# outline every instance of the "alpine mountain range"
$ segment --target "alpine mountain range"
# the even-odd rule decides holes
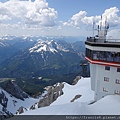
[[[76,75],[81,74],[82,74],[82,71],[80,65],[80,61],[84,60],[85,48],[83,39],[82,36],[80,41],[80,38],[70,37],[66,37],[62,36],[58,37],[37,37],[39,36],[33,37],[19,37],[7,35],[0,38],[0,78],[14,79],[20,87],[28,93],[32,94],[38,93],[38,91],[43,91],[43,88],[47,85],[52,85],[56,83],[57,82],[61,82],[65,81],[71,84]],[[39,83],[40,85],[37,89],[33,89],[31,88],[36,88],[36,84],[38,87]]]

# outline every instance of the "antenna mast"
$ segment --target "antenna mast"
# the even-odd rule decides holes
[[[93,38],[94,36],[94,27],[95,23],[94,20],[94,16],[93,19]]]
[[[100,27],[100,31],[102,27],[102,15],[101,17]]]
[[[105,23],[105,28],[106,34],[107,36],[107,32],[109,28],[109,25],[107,21],[107,17],[106,16]]]

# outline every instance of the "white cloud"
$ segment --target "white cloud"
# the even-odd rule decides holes
[[[67,21],[69,22],[64,22],[63,25],[66,26],[64,25],[71,26],[80,27],[82,23],[82,19],[86,16],[87,12],[85,11],[80,11],[80,12],[72,16],[73,17],[69,20]]]
[[[18,29],[22,27],[19,23],[17,24],[2,24],[1,22],[0,27],[2,29]]]
[[[55,24],[55,20],[57,17],[57,10],[56,12],[53,8],[49,8],[48,6],[48,2],[47,4],[46,0],[35,0],[33,3],[31,0],[27,1],[23,0],[19,1],[21,0],[9,0],[11,1],[3,2],[5,3],[0,2],[0,22],[9,22],[10,20],[15,22],[15,21],[19,22],[17,21],[21,22],[21,21],[25,24],[29,25],[30,26],[38,25],[43,26],[54,26]]]
[[[61,30],[62,28],[63,27],[59,26],[58,25],[57,30]]]
[[[120,29],[115,29],[108,31],[107,37],[109,41],[109,39],[118,40],[120,43]]]
[[[119,24],[120,24],[120,16],[118,16],[119,9],[117,7],[113,7],[109,9],[106,9],[104,13],[102,14],[103,18],[104,21],[107,16],[107,20],[110,25],[111,26],[115,26]]]
[[[89,16],[88,18],[87,13],[86,11],[80,11],[80,12],[72,16],[68,21],[63,23],[64,26],[73,26],[77,28],[81,28],[81,26],[86,25],[92,25],[93,23],[93,19],[96,23],[96,25],[100,24],[101,20],[101,15],[91,16]],[[110,25],[111,26],[115,26],[119,24],[120,24],[120,16],[118,16],[119,9],[116,7],[112,7],[110,8],[105,10],[103,14],[102,15],[102,24],[104,25],[106,18],[107,16],[107,20]]]

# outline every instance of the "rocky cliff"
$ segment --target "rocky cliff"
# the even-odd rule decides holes
[[[64,83],[56,83],[55,85],[51,86],[49,86],[45,87],[45,91],[44,92],[41,96],[39,101],[33,104],[29,109],[30,110],[34,110],[34,109],[43,107],[48,106],[53,102],[60,96],[63,94],[63,90],[62,90],[64,87]],[[22,107],[21,107],[17,110],[16,114],[20,114],[27,110],[26,108]]]
[[[46,106],[48,106],[53,102],[60,96],[63,94],[62,88],[63,90],[64,84],[62,83],[58,83],[53,86],[49,86],[45,88],[47,92],[47,94],[42,98],[44,99],[40,99],[40,101],[38,103],[38,108]]]
[[[81,76],[76,76],[76,77],[73,81],[72,85],[76,85],[81,78]]]
[[[13,115],[13,114],[7,110],[8,99],[3,91],[1,89],[0,94],[0,120],[14,116]]]
[[[19,99],[24,100],[25,98],[29,98],[29,95],[23,91],[20,87],[11,80],[10,80],[5,84],[4,89],[6,91],[13,96]]]
[[[14,83],[16,82],[14,82],[10,80],[6,82],[4,86],[4,90],[2,89],[1,88],[0,97],[0,116],[1,114],[4,119],[4,115],[8,117],[14,116],[13,115],[13,114],[7,110],[8,105],[9,107],[11,106],[7,104],[10,103],[11,100],[12,106],[17,107],[16,105],[20,106],[16,109],[16,113],[17,115],[23,113],[28,110],[32,110],[34,109],[43,107],[48,106],[53,102],[60,96],[63,94],[63,90],[62,90],[64,86],[64,83],[56,83],[56,84],[52,86],[48,86],[43,89],[45,89],[44,93],[40,96],[39,95],[39,99],[35,99],[38,101],[32,103],[29,107],[24,106],[23,104],[19,104],[18,101],[23,101],[23,102],[25,101],[26,103],[26,98],[29,98],[29,95],[27,94],[19,88],[19,86]],[[8,97],[6,97],[6,94],[8,94]]]

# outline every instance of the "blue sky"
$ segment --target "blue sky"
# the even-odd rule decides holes
[[[87,11],[89,16],[95,15],[99,15],[103,13],[106,10],[104,9],[108,9],[108,8],[116,6],[118,8],[120,8],[120,1],[116,0],[74,0],[76,1],[72,0],[46,0],[49,4],[49,6],[55,8],[58,12],[60,16],[59,17],[63,19],[66,19],[67,17],[71,17],[72,15],[77,13],[82,10],[85,11]]]
[[[98,24],[99,24],[101,19],[101,14],[103,17],[103,25],[104,27],[104,22],[107,16],[108,23],[110,24],[110,30],[108,31],[115,30],[119,30],[120,26],[120,1],[118,0],[1,0],[0,3],[0,27],[1,27],[0,31],[0,35],[4,35],[8,34],[13,35],[37,35],[60,36],[87,36],[92,35],[92,24],[94,19],[96,28]]]

